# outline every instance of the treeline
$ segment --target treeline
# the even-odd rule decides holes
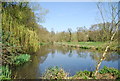
[[[105,23],[101,23],[92,25],[88,30],[86,27],[77,27],[76,32],[73,32],[72,29],[68,28],[68,31],[65,32],[65,31],[57,33],[52,34],[53,36],[54,41],[59,42],[104,42],[109,41],[116,28],[116,23],[113,23],[112,27],[111,24],[112,23],[107,22]],[[118,34],[116,34],[114,38],[116,41],[118,38]]]

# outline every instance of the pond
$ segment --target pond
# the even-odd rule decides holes
[[[32,55],[31,62],[29,62],[21,66],[16,68],[16,69],[14,68],[13,72],[13,76],[16,76],[17,79],[39,79],[43,73],[44,73],[47,68],[53,66],[57,66],[62,67],[65,71],[70,73],[69,77],[70,76],[73,76],[76,72],[81,71],[82,71],[86,70],[91,71],[95,70],[95,67],[98,61],[101,57],[103,52],[101,52],[93,50],[84,49],[76,48],[67,47],[59,46],[42,46],[38,52],[37,53]],[[109,52],[106,56],[106,58],[102,63],[100,67],[101,68],[103,68],[105,66],[109,67],[113,67],[119,69],[118,66],[118,61],[120,61],[120,55],[115,52]]]

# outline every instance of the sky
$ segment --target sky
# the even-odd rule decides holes
[[[45,16],[45,23],[39,23],[49,31],[54,30],[56,32],[67,31],[69,27],[70,28],[71,28],[73,32],[76,31],[77,27],[82,27],[86,26],[84,27],[89,28],[91,25],[96,24],[98,19],[99,19],[99,15],[98,12],[99,12],[96,5],[96,2],[39,2],[39,3],[41,6],[42,7],[49,10],[49,11]]]

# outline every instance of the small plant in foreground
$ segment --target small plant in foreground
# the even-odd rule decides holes
[[[105,66],[98,72],[101,74],[110,73],[114,75],[116,75],[120,74],[118,70],[114,68],[109,68]]]
[[[120,71],[114,68],[109,68],[105,66],[99,71],[100,74],[104,74],[108,73],[113,75],[111,76],[116,76],[116,78],[119,78],[120,76]]]
[[[66,73],[62,68],[58,68],[57,66],[55,67],[51,67],[47,69],[45,73],[44,73],[42,78],[45,79],[67,79],[68,73]]]
[[[91,72],[89,71],[85,71],[87,70],[83,71],[80,71],[76,73],[73,77],[73,78],[78,79],[89,79],[90,77]]]
[[[16,56],[14,57],[13,62],[14,65],[20,65],[30,60],[30,55],[26,54],[22,54],[18,56]]]

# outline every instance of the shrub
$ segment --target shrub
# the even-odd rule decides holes
[[[101,74],[110,73],[114,75],[120,75],[119,70],[118,70],[114,68],[109,68],[105,66],[98,72]]]
[[[15,56],[13,59],[13,64],[16,65],[20,65],[30,60],[30,55],[26,54],[22,54],[18,56]]]
[[[62,68],[58,68],[57,66],[55,67],[51,67],[47,69],[45,73],[44,73],[42,78],[45,79],[66,79],[68,75],[68,73],[66,73]]]
[[[87,70],[83,71],[80,71],[76,73],[73,77],[74,78],[87,79],[91,78],[89,77],[90,75],[90,71],[85,71]]]

